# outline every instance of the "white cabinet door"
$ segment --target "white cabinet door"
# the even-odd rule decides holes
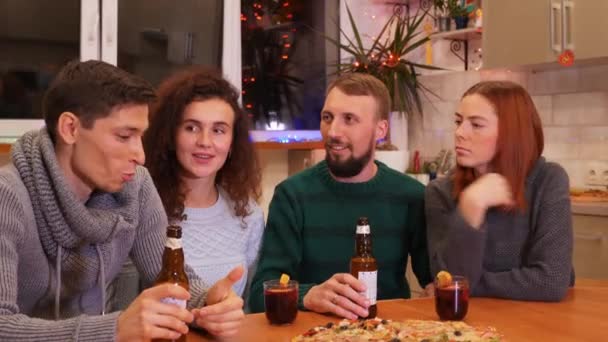
[[[563,0],[564,47],[573,51],[576,59],[580,60],[604,57],[608,57],[608,35],[605,28],[606,20],[608,20],[608,0]]]
[[[562,0],[483,0],[483,60],[484,68],[506,67],[555,62],[561,51],[561,28]]]
[[[608,279],[608,217],[604,216],[573,215],[574,244],[573,261],[575,272],[577,278]]]

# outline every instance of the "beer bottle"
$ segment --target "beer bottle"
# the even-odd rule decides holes
[[[367,217],[359,217],[356,228],[356,240],[355,255],[351,258],[350,267],[350,273],[356,278],[363,282],[366,286],[366,291],[361,293],[369,300],[370,304],[368,310],[369,314],[367,318],[374,318],[377,314],[376,298],[377,294],[377,273],[378,269],[376,260],[372,254],[372,244],[370,226]]]
[[[167,238],[162,259],[162,268],[155,282],[155,285],[166,283],[176,284],[188,290],[189,290],[189,282],[184,269],[184,257],[181,240],[182,232],[181,227],[177,225],[169,225],[167,228]],[[161,302],[176,305],[185,308],[187,301],[169,297],[165,298],[161,299]],[[182,342],[186,342],[186,335],[182,335],[179,339],[172,341]],[[157,339],[153,341],[162,342],[170,340]]]

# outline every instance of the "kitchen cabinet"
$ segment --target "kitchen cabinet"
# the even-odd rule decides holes
[[[582,215],[573,215],[573,227],[574,241],[573,262],[575,271],[577,278],[608,279],[608,216]]]
[[[608,57],[608,36],[604,31],[604,23],[608,9],[608,1],[604,0],[490,0],[483,1],[484,32],[482,40],[484,68],[493,68],[545,64],[549,63],[558,66],[557,61],[560,54],[566,50],[574,51],[575,61],[587,61],[599,58]]]

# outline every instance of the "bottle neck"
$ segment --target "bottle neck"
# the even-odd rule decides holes
[[[172,238],[167,238],[163,255],[163,269],[177,272],[178,271],[183,271],[184,267],[184,256],[180,238]]]
[[[372,242],[370,233],[364,234],[357,233],[356,236],[356,255],[359,256],[371,256],[372,254]]]

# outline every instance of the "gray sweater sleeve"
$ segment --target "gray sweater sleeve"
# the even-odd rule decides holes
[[[472,228],[463,218],[450,194],[451,186],[447,187],[445,183],[435,182],[429,186],[426,193],[429,251],[433,272],[445,269],[452,273],[466,275],[470,280],[472,295],[527,300],[558,301],[565,296],[572,277],[572,226],[570,206],[568,177],[564,170],[557,165],[548,163],[542,173],[533,184],[527,184],[531,193],[528,209],[529,217],[516,221],[522,223],[529,232],[517,265],[511,265],[510,269],[489,270],[484,267],[484,259],[498,257],[486,249],[488,231],[507,223],[500,220],[500,216],[490,222],[485,221],[479,230]],[[514,238],[508,234],[498,238],[504,241]],[[511,229],[521,228],[512,226]]]
[[[0,340],[5,341],[21,340],[26,341],[43,341],[47,342],[56,341],[114,341],[115,337],[117,313],[100,316],[92,316],[82,315],[69,319],[55,321],[33,318],[20,313],[20,309],[17,300],[18,291],[17,266],[19,262],[18,252],[24,230],[22,219],[25,213],[16,195],[8,187],[7,183],[0,181],[0,211],[2,218],[0,222]]]
[[[141,224],[131,252],[131,257],[134,263],[137,268],[145,286],[151,286],[154,282],[162,266],[162,256],[164,249],[164,243],[166,239],[167,218],[160,198],[146,169],[146,177],[141,191],[142,215],[140,219]],[[190,267],[186,265],[185,270],[189,278],[191,299],[188,303],[188,308],[198,308],[204,305],[209,286],[202,281]]]

